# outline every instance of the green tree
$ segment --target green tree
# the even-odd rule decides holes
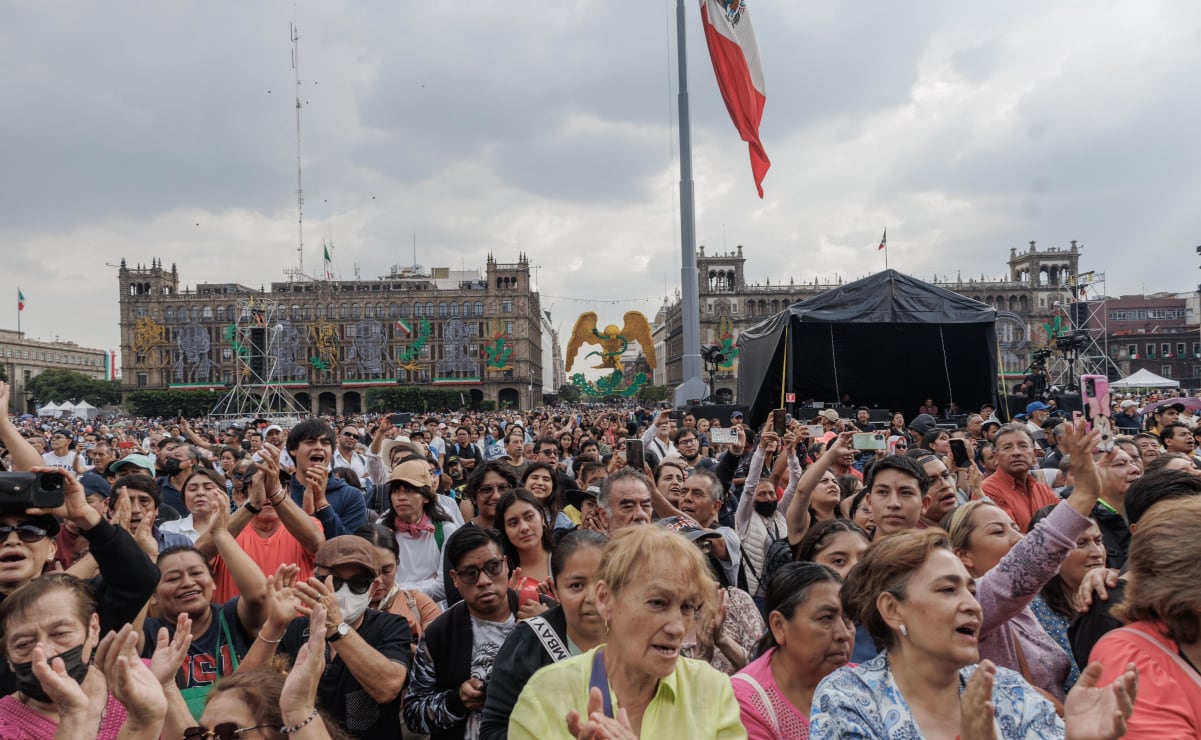
[[[568,383],[564,383],[558,390],[558,402],[561,404],[574,404],[579,403],[581,396],[579,389],[575,385]]]
[[[174,417],[181,414],[186,417],[205,417],[225,395],[225,391],[209,390],[137,390],[129,393],[125,400],[125,406],[133,415],[148,417]]]
[[[641,388],[636,397],[641,401],[647,403],[657,403],[668,400],[669,394],[669,389],[665,386],[657,386],[649,384]]]
[[[76,371],[61,369],[49,369],[32,378],[27,385],[27,391],[36,399],[43,403],[56,402],[72,399],[76,402],[84,400],[95,406],[115,404],[120,402],[120,391],[115,382],[94,379]]]

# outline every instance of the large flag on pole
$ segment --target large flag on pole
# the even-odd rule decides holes
[[[885,227],[882,238],[878,247],[878,250],[882,250],[886,249],[887,245],[887,232]]]
[[[760,141],[759,128],[765,102],[765,87],[758,46],[747,9],[747,0],[700,0],[703,25],[711,60],[722,96],[732,120],[744,141],[748,142],[753,177],[760,197],[763,197],[762,181],[771,164]]]
[[[18,311],[20,312],[24,310],[25,304],[25,297],[19,287],[18,290]]]
[[[325,276],[327,280],[332,279],[331,261],[331,256],[328,248],[323,239],[324,263]]]

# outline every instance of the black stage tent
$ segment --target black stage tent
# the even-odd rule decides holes
[[[848,392],[854,404],[902,411],[908,422],[925,399],[932,397],[942,409],[953,399],[962,409],[976,410],[985,402],[995,403],[998,374],[998,349],[995,329],[996,311],[991,306],[889,269],[792,305],[782,312],[742,332],[738,340],[739,358],[738,399],[750,407],[749,421],[757,426],[765,421],[771,409],[784,406],[784,393],[795,392],[798,402],[817,401],[832,405]]]

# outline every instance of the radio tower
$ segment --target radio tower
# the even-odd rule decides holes
[[[295,90],[297,162],[297,191],[298,213],[298,274],[303,274],[304,269],[303,260],[303,201],[301,142],[301,98],[299,68],[299,39],[298,30],[295,23],[290,23],[290,37],[292,44],[292,64],[294,72]]]

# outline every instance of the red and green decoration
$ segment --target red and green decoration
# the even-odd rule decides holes
[[[397,360],[402,365],[412,364],[418,357],[423,349],[427,344],[429,339],[432,334],[432,329],[428,320],[423,318],[420,322],[417,335],[412,342],[403,349],[398,355]]]
[[[634,376],[629,384],[625,386],[623,372],[615,371],[598,379],[595,383],[588,381],[582,372],[572,375],[571,382],[583,395],[597,398],[610,397],[634,397],[649,382],[646,373],[639,372]]]
[[[720,334],[718,340],[718,346],[721,354],[727,359],[718,366],[720,370],[732,370],[736,359],[739,353],[739,349],[734,344],[734,336],[732,330],[732,323],[727,319],[722,319],[720,326]]]

